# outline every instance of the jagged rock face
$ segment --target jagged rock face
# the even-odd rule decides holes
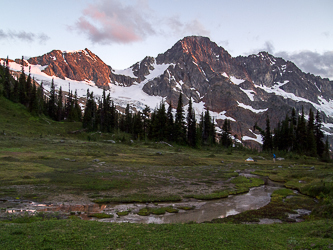
[[[153,70],[154,69],[153,64],[155,63],[155,59],[152,57],[145,57],[142,61],[135,64],[131,67],[133,71],[133,74],[137,77],[137,81],[140,82],[144,80],[145,80],[145,76],[149,74],[151,70]]]
[[[150,81],[144,86],[143,90],[150,95],[159,95],[165,97],[173,103],[176,103],[180,90],[184,93],[186,97],[192,97],[195,102],[208,101],[208,97],[204,98],[211,91],[213,86],[230,89],[229,79],[221,74],[225,72],[237,72],[237,64],[235,69],[232,61],[234,60],[227,51],[213,43],[208,38],[200,37],[187,37],[177,43],[170,49],[163,54],[159,54],[156,59],[156,64],[170,64],[169,68],[161,76]],[[245,77],[241,71],[238,75]],[[214,104],[209,107],[215,109]]]
[[[332,82],[303,72],[294,64],[281,58],[277,58],[265,52],[245,57],[241,56],[234,58],[226,51],[205,37],[186,37],[175,44],[172,48],[156,57],[156,65],[169,64],[168,68],[159,76],[147,82],[143,88],[147,94],[162,96],[175,107],[180,93],[184,94],[184,105],[191,97],[195,103],[203,102],[208,109],[218,113],[223,112],[228,117],[238,122],[231,123],[234,134],[253,136],[249,130],[257,122],[259,126],[265,127],[265,119],[269,116],[273,127],[294,107],[298,113],[304,107],[306,115],[310,108],[316,109],[325,101],[329,102],[333,95]],[[333,120],[323,112],[324,120]],[[222,125],[222,120],[217,120],[218,125]]]
[[[98,87],[102,87],[107,88],[110,81],[111,72],[111,68],[104,63],[101,59],[89,50],[86,49],[73,52],[63,52],[59,50],[54,50],[42,56],[31,58],[27,61],[31,64],[47,66],[43,71],[45,73],[51,76],[55,76],[63,79],[68,78],[73,80],[82,81],[93,81]]]

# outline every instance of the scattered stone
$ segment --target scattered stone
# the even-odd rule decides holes
[[[284,158],[278,157],[280,158],[276,158],[276,160],[281,161],[286,159]]]
[[[156,152],[157,155],[162,155],[162,153],[160,152]]]
[[[309,169],[314,170],[316,168],[313,166]]]
[[[172,145],[166,142],[162,141],[158,142],[155,142],[161,144],[165,144],[170,147],[174,147]]]
[[[278,168],[283,168],[283,166],[278,166]]]
[[[64,158],[64,160],[74,162],[76,162],[76,159]]]
[[[94,159],[93,162],[99,162],[101,160],[97,159]]]
[[[61,140],[58,142],[62,143],[65,143],[65,140]]]
[[[104,140],[104,142],[109,143],[115,144],[116,142],[113,140]]]

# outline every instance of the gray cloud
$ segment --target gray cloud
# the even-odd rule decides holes
[[[266,51],[274,56],[284,58],[282,59],[288,60],[292,62],[304,72],[309,73],[333,80],[333,51],[327,51],[323,53],[320,53],[307,50],[295,52],[291,52],[283,51],[275,52],[274,46],[270,41],[266,41],[264,45],[259,49],[252,50],[251,53],[246,54],[252,54],[257,53],[261,51]]]
[[[134,6],[126,6],[117,0],[101,0],[93,4],[89,5],[83,12],[83,15],[78,20],[75,25],[70,28],[76,30],[87,35],[89,40],[90,40],[94,43],[104,44],[119,43],[129,43],[142,40],[148,35],[155,34],[155,31],[151,24],[146,20],[149,19],[149,9],[148,2],[144,0],[138,0]]]
[[[287,52],[284,51],[275,53],[275,56],[278,56],[290,61],[294,62],[299,68],[305,72],[311,73],[315,75],[319,75],[324,78],[328,78],[333,80],[333,51],[327,51],[321,54],[317,52],[309,51],[291,52]]]
[[[21,31],[19,32],[10,30],[6,32],[1,29],[0,32],[0,40],[18,40],[26,42],[30,42],[30,43],[38,41],[38,42],[42,44],[46,42],[46,41],[50,39],[51,38],[44,33],[37,34],[30,32]]]

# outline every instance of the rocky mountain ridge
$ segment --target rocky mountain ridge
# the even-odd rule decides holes
[[[60,79],[80,81],[89,83],[81,88],[93,85],[96,92],[100,89],[106,89],[121,107],[129,103],[137,109],[141,109],[147,104],[154,108],[157,100],[163,100],[175,107],[180,93],[183,93],[183,101],[185,106],[192,97],[196,111],[199,115],[205,109],[210,109],[218,127],[221,127],[224,119],[228,118],[231,122],[233,134],[240,138],[253,138],[248,140],[260,141],[258,135],[253,133],[251,129],[256,122],[264,128],[266,116],[269,116],[273,127],[280,120],[294,107],[299,113],[303,106],[306,114],[310,108],[320,111],[324,122],[326,134],[331,135],[333,126],[333,82],[311,74],[304,73],[293,63],[282,58],[278,58],[265,52],[261,52],[255,55],[233,57],[223,48],[205,37],[190,36],[178,41],[173,47],[156,57],[147,57],[136,63],[126,70],[118,71],[105,64],[100,58],[87,49],[73,52],[66,52],[55,50],[42,56],[31,58],[25,62],[30,65],[41,66],[41,72]]]

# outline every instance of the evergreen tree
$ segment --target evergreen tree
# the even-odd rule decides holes
[[[215,141],[216,135],[215,126],[215,122],[214,117],[210,125],[210,130],[209,135],[210,133],[209,140],[210,145],[213,145],[217,142]]]
[[[78,103],[77,95],[77,91],[75,91],[74,100],[74,106],[73,117],[73,121],[80,121],[82,116],[82,113],[81,108]]]
[[[142,114],[143,124],[143,132],[145,140],[146,140],[148,133],[150,124],[149,117],[150,111],[151,113],[149,106],[148,108],[147,104],[143,110]]]
[[[143,124],[142,119],[141,112],[136,113],[138,114],[134,114],[133,119],[133,138],[137,140],[138,139],[139,141],[143,134]]]
[[[172,112],[172,106],[171,101],[170,101],[167,112],[166,132],[166,139],[171,142],[172,141],[174,141],[174,120]]]
[[[155,134],[156,132],[155,139],[158,140],[165,140],[166,138],[166,127],[167,119],[165,105],[163,101],[160,104],[160,106],[157,111],[155,118]]]
[[[52,79],[51,83],[50,94],[48,102],[48,116],[53,119],[55,120],[56,118],[56,97],[55,90],[54,79]]]
[[[38,113],[38,100],[36,86],[37,85],[33,84],[31,92],[31,94],[29,102],[29,110],[33,115],[37,115]]]
[[[57,108],[56,106],[57,112],[57,121],[59,121],[63,120],[63,103],[62,90],[61,86],[60,86],[58,94],[57,103]]]
[[[22,72],[19,78],[18,83],[18,91],[19,103],[24,104],[22,105],[26,105],[26,100],[27,100],[25,88],[26,84],[26,80],[24,72]]]
[[[231,128],[230,121],[227,119],[225,119],[222,128],[223,132],[222,130],[221,141],[221,145],[227,148],[231,146],[232,146],[231,132]]]
[[[16,103],[18,103],[20,100],[19,84],[19,81],[15,80],[14,83],[14,85],[12,93],[10,95],[12,101]]]
[[[196,124],[195,113],[192,107],[192,98],[190,98],[188,110],[187,119],[187,141],[188,143],[191,147],[195,147],[197,142],[196,135]]]
[[[109,132],[108,125],[108,106],[105,89],[103,89],[102,99],[102,103],[99,104],[100,114],[100,130],[103,132]]]
[[[298,119],[296,131],[296,139],[297,151],[302,154],[303,153],[306,151],[307,135],[306,122],[304,116],[304,109],[302,106],[302,112],[301,116],[298,117]]]
[[[131,114],[129,105],[128,103],[125,109],[125,123],[124,132],[128,133],[132,133],[132,114]]]
[[[212,135],[211,134],[211,130],[212,124],[210,115],[209,110],[210,109],[207,109],[203,117],[202,124],[202,142],[205,144],[210,144]]]
[[[326,137],[326,139],[324,149],[322,156],[322,159],[327,162],[330,162],[331,161],[329,146],[328,137]]]
[[[4,91],[3,89],[3,94],[5,97],[6,98],[12,100],[11,95],[12,84],[11,83],[11,78],[9,68],[9,61],[7,56],[5,71],[4,78],[4,87],[3,85]]]
[[[263,150],[265,151],[269,151],[273,149],[272,138],[270,125],[270,121],[268,116],[267,115],[266,122],[266,128],[263,140]]]
[[[32,84],[31,73],[31,68],[29,65],[29,74],[26,80],[25,90],[26,94],[26,98],[25,103],[26,106],[29,106],[30,102],[32,87],[33,82]]]
[[[68,97],[66,99],[64,110],[64,117],[69,121],[74,121],[74,107],[73,96],[72,92],[70,88],[70,84],[69,82]]]
[[[97,110],[96,103],[94,98],[93,93],[89,93],[89,89],[87,89],[87,101],[84,113],[83,120],[82,125],[83,123],[83,128],[85,128],[89,131],[96,131],[98,126],[97,125]]]
[[[42,81],[39,87],[38,87],[36,96],[37,102],[37,114],[43,114],[44,112],[44,107],[46,106],[44,100],[44,94],[43,83]]]
[[[116,106],[115,108],[114,103],[115,102],[111,101],[110,114],[110,131],[112,132],[118,129],[118,114],[116,110]]]
[[[322,157],[324,150],[325,146],[323,142],[324,136],[324,134],[321,129],[322,125],[320,114],[321,113],[317,110],[315,121],[314,130],[314,134],[316,143],[317,153],[320,157]]]
[[[309,119],[307,125],[307,131],[306,136],[307,134],[306,141],[306,151],[307,155],[312,156],[316,156],[317,154],[316,142],[314,134],[315,127],[314,120],[314,115],[312,110],[310,107],[309,115]]]
[[[180,93],[177,106],[175,119],[174,130],[174,139],[177,143],[184,144],[185,141],[186,143],[186,132],[184,112],[183,108],[182,93]]]

